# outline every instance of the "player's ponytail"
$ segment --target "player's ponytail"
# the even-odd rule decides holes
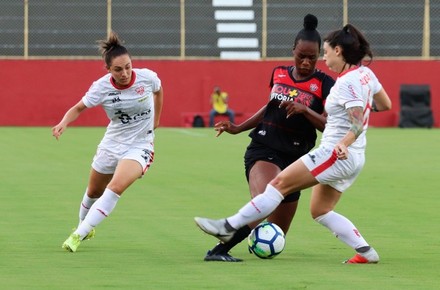
[[[120,40],[118,36],[115,32],[111,31],[109,35],[106,40],[100,40],[98,41],[99,45],[99,51],[104,59],[104,60],[106,64],[107,68],[111,66],[111,61],[112,63],[113,58],[120,56],[120,55],[129,54],[127,49],[122,45],[122,41]]]
[[[341,30],[337,30],[330,33],[324,40],[333,48],[339,45],[342,49],[342,55],[344,59],[347,64],[356,65],[360,65],[363,60],[367,57],[369,58],[367,64],[372,63],[373,55],[369,43],[361,32],[357,28],[350,24],[346,24]]]

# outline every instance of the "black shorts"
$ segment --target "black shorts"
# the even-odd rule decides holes
[[[297,156],[288,154],[275,150],[264,145],[263,144],[252,141],[247,148],[245,154],[244,158],[245,168],[245,172],[248,183],[249,181],[249,175],[250,171],[254,164],[258,161],[265,161],[274,164],[283,170],[291,164],[302,156]],[[289,194],[284,198],[283,202],[293,202],[299,200],[301,192],[297,191]]]

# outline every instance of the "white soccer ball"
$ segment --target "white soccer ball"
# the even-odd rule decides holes
[[[273,258],[282,252],[285,246],[285,235],[281,228],[275,224],[266,221],[261,223],[253,229],[248,237],[248,242],[249,250],[253,253],[260,258],[265,259],[269,259]]]

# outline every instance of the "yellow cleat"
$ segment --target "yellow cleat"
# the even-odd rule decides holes
[[[74,233],[70,235],[67,240],[63,243],[62,248],[68,251],[72,252],[76,252],[77,249],[81,243],[80,235],[78,234],[74,234]]]

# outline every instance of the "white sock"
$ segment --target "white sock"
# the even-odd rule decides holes
[[[255,197],[248,203],[240,209],[238,213],[226,219],[233,228],[238,229],[245,225],[258,220],[265,218],[272,213],[281,202],[284,198],[282,194],[274,187],[272,185],[268,184],[264,192],[260,194]]]
[[[81,238],[83,238],[95,227],[100,223],[112,212],[116,205],[119,199],[119,195],[107,188],[106,188],[102,196],[93,204],[88,213],[83,221],[79,226],[75,232],[75,233],[80,235]]]
[[[358,230],[356,228],[352,222],[345,217],[333,211],[331,211],[314,219],[316,221],[329,229],[336,237],[349,246],[354,249],[357,249],[361,247],[369,246]]]
[[[84,195],[80,206],[79,213],[79,225],[84,220],[91,207],[98,198],[92,198],[88,197],[87,193],[88,189],[86,189],[86,191]]]

